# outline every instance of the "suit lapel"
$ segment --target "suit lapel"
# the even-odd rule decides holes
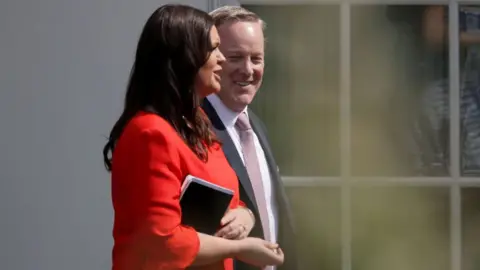
[[[222,144],[222,148],[227,159],[230,165],[236,173],[240,183],[253,205],[256,207],[255,198],[253,190],[247,171],[234,143],[231,138],[223,123],[215,110],[208,100],[204,98],[203,108],[206,113],[209,117],[212,123],[213,128],[218,138]]]
[[[261,129],[260,124],[255,114],[250,111],[248,112],[250,120],[253,129],[258,138],[265,155],[272,180],[276,182],[280,181],[280,176],[274,158],[264,131]]]
[[[252,127],[256,134],[264,151],[270,173],[271,178],[273,186],[279,207],[279,211],[280,219],[285,219],[293,229],[291,208],[288,202],[288,198],[277,166],[274,157],[264,130],[262,129],[262,125],[257,117],[254,113],[249,110],[249,116]]]

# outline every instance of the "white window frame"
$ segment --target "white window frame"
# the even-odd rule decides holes
[[[479,4],[478,0],[463,1],[453,0],[312,0],[308,1],[302,0],[240,0],[238,4],[262,5],[315,4],[340,4],[339,22],[340,26],[340,106],[341,162],[341,175],[337,177],[308,177],[286,176],[282,177],[287,186],[336,186],[341,188],[341,224],[342,270],[352,270],[351,241],[351,188],[357,186],[417,186],[448,187],[450,191],[450,251],[451,260],[450,270],[462,270],[462,235],[461,224],[462,220],[461,211],[461,187],[480,187],[480,177],[462,177],[460,167],[460,83],[459,72],[460,68],[459,49],[459,5],[468,4]],[[351,175],[350,152],[350,124],[351,120],[350,79],[350,14],[352,5],[370,5],[373,4],[417,4],[422,5],[429,4],[448,5],[449,11],[449,93],[450,115],[450,177],[355,177]],[[213,9],[233,2],[226,0],[209,0],[209,10]]]

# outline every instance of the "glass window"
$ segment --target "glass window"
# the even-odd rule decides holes
[[[352,190],[352,270],[390,269],[394,270],[398,269],[421,270],[429,269],[450,270],[449,221],[449,188],[384,187],[372,187],[370,188],[356,188]]]
[[[461,117],[460,124],[460,128],[461,132],[460,136],[461,140],[460,146],[461,152],[461,163],[462,173],[467,176],[476,175],[480,175],[480,10],[479,6],[472,6],[466,5],[460,7],[459,22],[459,45],[460,65],[459,69],[460,89],[461,93],[460,100],[460,113]]]
[[[480,269],[480,197],[480,188],[464,188],[462,191],[462,242],[463,249],[462,256],[462,270],[475,270]]]
[[[283,175],[299,181],[288,182],[288,192],[298,227],[299,253],[305,269],[404,269],[473,270],[480,269],[480,146],[480,5],[459,5],[458,22],[449,20],[449,7],[445,5],[372,5],[370,0],[355,0],[355,4],[339,5],[301,5],[294,1],[286,5],[267,5],[265,0],[258,0],[258,4],[245,6],[258,14],[267,22],[266,71],[263,85],[252,107],[266,123],[272,145]],[[339,178],[340,168],[348,159],[340,159],[340,138],[350,138],[349,167]],[[448,44],[456,44],[457,36],[449,35],[449,24],[459,28],[458,63]],[[340,74],[350,73],[349,89],[340,89]],[[349,44],[349,59],[340,66],[340,59],[345,59],[345,44]],[[349,124],[351,134],[343,134],[339,124]],[[302,181],[302,176],[314,176],[315,181]],[[348,100],[339,94],[343,90],[350,92]],[[457,97],[461,103],[450,108]],[[450,135],[460,136],[458,141]],[[455,10],[458,5],[449,3]],[[339,113],[349,111],[347,115]]]
[[[266,124],[269,132],[269,138],[282,175],[293,176],[332,176],[339,175],[340,162],[339,157],[339,51],[339,6],[299,5],[277,6],[247,5],[246,8],[259,14],[267,23],[266,36],[266,66],[263,84],[251,107]]]
[[[316,188],[308,187],[289,187],[288,192],[292,205],[292,208],[295,218],[297,233],[298,254],[300,263],[303,269],[318,269],[341,270],[341,246],[340,217],[341,213],[340,206],[340,188],[330,187],[320,187]]]
[[[448,62],[447,36],[445,32],[447,28],[445,15],[429,16],[432,7],[421,5],[360,5],[351,7],[351,113],[352,173],[357,176],[448,176],[449,159]],[[440,31],[443,36],[437,40],[431,37],[437,35],[434,31]],[[441,30],[435,28],[442,26]]]

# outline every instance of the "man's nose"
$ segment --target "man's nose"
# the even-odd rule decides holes
[[[241,71],[241,72],[245,74],[246,75],[251,76],[253,73],[253,67],[252,62],[248,59],[242,64]]]

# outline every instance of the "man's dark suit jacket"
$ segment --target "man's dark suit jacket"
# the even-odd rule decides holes
[[[259,118],[249,109],[248,113],[252,127],[258,138],[265,154],[275,194],[278,207],[278,242],[285,255],[285,260],[283,265],[277,268],[279,270],[298,270],[297,264],[294,227],[291,210],[283,184],[266,135],[266,128]],[[240,198],[255,215],[256,223],[249,236],[254,237],[264,238],[263,232],[251,182],[243,162],[229,134],[219,116],[209,101],[205,98],[202,105],[212,124],[218,138],[222,142],[222,147],[228,161],[237,174],[240,185]],[[252,270],[257,268],[239,261],[235,261],[235,270]]]

